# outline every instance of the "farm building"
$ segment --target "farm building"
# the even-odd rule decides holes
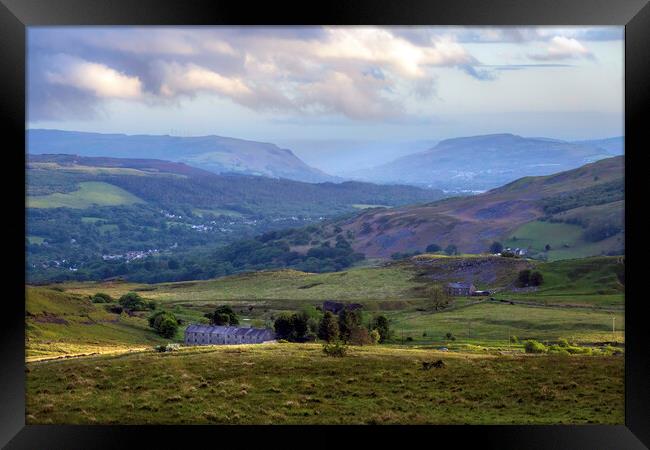
[[[476,290],[475,286],[472,283],[456,282],[454,283],[448,283],[447,287],[447,291],[449,295],[456,296],[469,296],[473,295]]]
[[[220,344],[224,345],[233,344],[251,344],[267,342],[275,339],[275,334],[271,329],[249,328],[227,326],[215,326],[207,325],[193,324],[188,326],[185,332],[185,336],[184,343],[190,345],[216,345]]]

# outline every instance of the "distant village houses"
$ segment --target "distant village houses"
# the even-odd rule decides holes
[[[271,341],[275,339],[275,333],[270,329],[250,328],[227,326],[215,326],[207,325],[193,324],[186,327],[184,341],[186,345],[223,345],[246,344],[256,344]]]

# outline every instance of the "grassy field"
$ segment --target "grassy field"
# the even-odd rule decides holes
[[[142,289],[142,295],[155,300],[175,302],[212,302],[226,300],[293,300],[321,302],[326,299],[338,299],[348,301],[362,300],[368,302],[385,300],[410,299],[416,297],[410,290],[419,284],[412,280],[414,273],[408,268],[397,267],[355,268],[342,272],[318,274],[308,273],[292,270],[282,270],[236,275],[213,280],[173,283],[164,283],[153,285],[140,285],[125,283],[73,283],[64,285],[67,291],[89,295],[101,290],[113,295],[120,295],[131,290]]]
[[[431,312],[407,311],[386,312],[395,335],[394,341],[398,342],[410,337],[414,344],[433,343],[449,345],[455,343],[446,341],[445,337],[446,333],[452,333],[458,344],[471,343],[489,347],[509,347],[509,336],[517,336],[520,340],[528,339],[556,341],[561,338],[578,343],[611,342],[624,342],[624,311],[613,313],[587,309],[570,309],[558,307],[551,308],[492,303],[481,303],[473,305],[436,313]],[[612,316],[616,321],[616,332],[612,332]]]
[[[551,304],[611,307],[623,308],[624,304],[624,286],[620,282],[617,274],[625,271],[621,257],[594,257],[581,259],[564,260],[547,263],[535,263],[535,269],[541,272],[545,282],[533,291],[505,291],[495,294],[496,298],[532,301],[544,304]]]
[[[529,255],[543,255],[550,261],[597,256],[619,247],[621,236],[617,235],[598,242],[587,242],[582,237],[584,230],[581,226],[564,223],[556,223],[541,221],[534,221],[525,224],[514,231],[508,239],[504,241],[504,246],[515,248],[529,249]],[[547,244],[552,248],[548,251],[544,251]]]
[[[421,266],[427,255],[414,258],[419,264],[403,262],[381,267],[357,268],[337,273],[313,274],[289,270],[262,272],[225,277],[215,280],[147,285],[116,282],[104,283],[69,283],[63,285],[67,292],[87,296],[103,291],[116,298],[130,291],[135,291],[188,319],[197,318],[221,304],[229,304],[247,321],[260,321],[270,324],[279,313],[301,310],[307,305],[316,306],[327,300],[349,301],[363,303],[366,320],[381,312],[391,318],[397,339],[411,337],[415,343],[440,343],[447,331],[464,340],[470,333],[470,338],[501,345],[512,335],[540,339],[566,339],[582,342],[622,341],[624,326],[624,288],[616,275],[623,267],[618,257],[600,257],[552,262],[531,262],[533,269],[541,271],[545,280],[542,286],[529,291],[507,288],[492,295],[498,302],[488,302],[486,298],[453,298],[449,309],[436,312],[422,287],[440,282],[427,281],[431,274],[441,275],[451,281],[468,266],[460,267],[456,264],[468,258],[449,257],[433,258],[435,264],[448,261],[452,266]],[[499,284],[514,282],[516,272],[505,277],[502,273],[510,265],[489,265]],[[616,333],[612,333],[612,316],[615,321]],[[528,303],[509,305],[510,301]],[[474,257],[474,261],[482,261],[481,257]],[[446,267],[454,268],[449,274]]]
[[[114,353],[150,347],[155,344],[167,342],[158,336],[149,328],[145,317],[110,313],[101,305],[93,304],[86,298],[45,288],[36,288],[28,287],[26,293],[26,353],[28,361],[57,357],[74,356],[95,353]]]
[[[78,190],[68,193],[55,193],[43,196],[30,196],[27,200],[27,206],[30,208],[51,208],[64,207],[82,209],[95,205],[102,206],[107,206],[126,205],[145,202],[141,199],[118,187],[108,183],[102,182],[80,182]]]
[[[356,347],[344,358],[326,357],[318,344],[265,344],[254,346],[221,346],[185,349],[171,353],[144,352],[132,354],[27,364],[27,424],[338,424],[622,424],[624,420],[624,366],[622,357],[542,356],[491,356],[443,353],[431,350],[384,347]],[[422,362],[442,359],[446,367],[422,370]]]
[[[398,423],[419,424],[542,424],[623,423],[623,365],[624,342],[623,287],[617,276],[623,268],[621,258],[603,257],[552,262],[500,261],[478,257],[428,257],[424,256],[379,267],[361,267],[338,273],[316,274],[287,270],[243,274],[214,280],[148,285],[122,282],[66,283],[48,287],[28,287],[26,312],[27,352],[27,422],[31,424],[153,423],[256,424]],[[155,353],[152,346],[167,342],[149,328],[146,319],[151,312],[112,314],[104,304],[92,304],[88,296],[103,291],[116,298],[132,290],[188,323],[204,322],[203,313],[227,303],[239,314],[242,324],[266,323],[268,327],[279,313],[297,311],[328,299],[362,302],[365,322],[380,312],[388,317],[394,337],[386,345],[351,347],[349,356],[334,359],[323,354],[320,344],[269,344],[245,346],[185,347],[173,353]],[[545,283],[534,292],[503,289],[494,300],[484,297],[454,298],[449,308],[437,312],[421,287],[469,274],[489,270],[497,285],[508,285],[523,263],[543,272]],[[522,340],[535,339],[550,345],[565,339],[590,355],[524,354]],[[422,362],[444,361],[445,367],[423,370]],[[183,326],[171,341],[182,342]],[[510,304],[505,299],[535,304]],[[521,342],[511,343],[510,336],[517,336]]]

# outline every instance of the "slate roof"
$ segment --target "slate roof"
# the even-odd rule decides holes
[[[186,329],[186,333],[196,332],[200,333],[219,334],[224,334],[230,336],[266,337],[273,338],[274,334],[271,329],[251,328],[228,326],[218,326],[195,324],[191,324]]]

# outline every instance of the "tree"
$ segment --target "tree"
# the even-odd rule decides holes
[[[278,338],[287,340],[293,342],[304,342],[312,338],[312,327],[309,325],[311,320],[307,313],[303,312],[290,314],[284,314],[277,318],[274,323],[274,328]]]
[[[444,308],[449,305],[450,299],[449,294],[443,287],[438,284],[434,284],[426,287],[425,290],[425,294],[431,301],[431,305],[436,311]]]
[[[388,319],[384,315],[374,316],[371,326],[371,329],[376,330],[379,334],[380,337],[378,342],[383,343],[390,339],[390,328]]]
[[[358,346],[367,345],[373,343],[370,334],[367,329],[359,326],[357,326],[351,330],[349,338],[349,342],[353,345],[360,345]]]
[[[291,316],[292,333],[290,340],[296,342],[303,342],[307,340],[309,331],[309,316],[303,312],[299,312],[301,313],[296,313]]]
[[[551,250],[551,246],[548,244],[546,244],[545,247],[545,251],[549,252],[547,251]]]
[[[175,315],[170,312],[166,311],[159,311],[148,318],[149,326],[153,328],[159,335],[166,338],[170,338],[174,337],[178,329],[178,320]]]
[[[490,253],[494,253],[493,254],[497,253],[501,253],[503,249],[503,245],[499,242],[498,241],[494,241],[490,246],[489,249]]]
[[[319,339],[329,342],[337,340],[339,336],[339,328],[338,323],[334,315],[330,311],[326,311],[319,324],[318,331],[318,335]]]
[[[162,337],[166,338],[170,338],[174,337],[176,333],[178,328],[178,321],[172,318],[167,317],[161,321],[158,328],[158,332]]]
[[[458,250],[456,246],[453,244],[449,244],[445,249],[445,253],[448,255],[454,255],[458,254]]]
[[[110,303],[114,300],[113,299],[109,294],[99,292],[95,294],[95,295],[91,297],[91,301],[94,303]]]
[[[441,250],[441,248],[438,244],[432,243],[426,247],[425,251],[429,253],[437,252]]]
[[[525,270],[521,270],[518,274],[517,283],[520,287],[524,287],[529,285],[530,281],[531,270],[527,269],[523,269]]]
[[[218,306],[213,313],[208,313],[204,315],[206,318],[210,319],[211,324],[215,325],[228,326],[233,326],[239,324],[239,319],[237,315],[230,306],[226,305]]]
[[[277,338],[282,339],[289,340],[292,334],[293,328],[291,317],[289,314],[283,314],[274,321],[274,328]]]
[[[372,344],[376,344],[380,342],[381,338],[379,331],[377,329],[373,329],[370,333],[369,335],[371,343]]]
[[[529,283],[533,286],[540,286],[543,282],[543,277],[542,273],[538,271],[535,271],[530,274],[529,281]]]
[[[129,310],[134,311],[143,311],[149,309],[149,305],[140,295],[135,292],[129,292],[120,297],[119,302],[122,307]]]
[[[351,334],[354,329],[360,327],[361,321],[361,314],[357,311],[352,311],[345,307],[339,314],[338,320],[339,328],[339,333],[342,340],[346,342],[350,340]]]

